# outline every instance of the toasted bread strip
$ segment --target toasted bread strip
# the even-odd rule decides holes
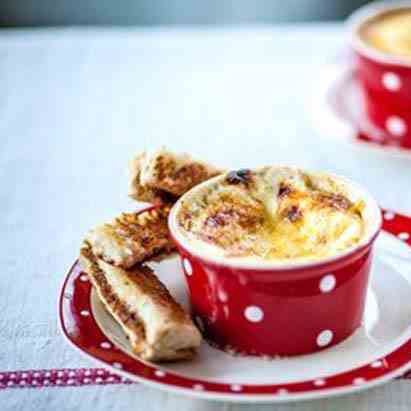
[[[130,197],[137,201],[148,202],[148,203],[159,204],[163,203],[174,202],[172,197],[170,194],[158,189],[152,187],[141,185],[141,171],[143,167],[146,156],[145,151],[132,159],[129,165],[130,175],[128,195]]]
[[[130,174],[129,196],[138,201],[143,201],[155,203],[173,203],[180,196],[196,185],[210,178],[222,173],[224,170],[212,166],[206,163],[195,160],[187,154],[176,154],[169,151],[164,148],[160,148],[150,154],[145,152],[138,155],[130,164]]]
[[[172,361],[192,358],[201,341],[201,335],[181,306],[175,301],[166,288],[153,273],[151,269],[145,266],[137,266],[127,271],[111,265],[96,257],[93,253],[90,245],[86,241],[80,251],[80,263],[89,276],[92,283],[96,290],[101,301],[127,334],[133,350],[141,359],[153,361]]]
[[[95,255],[110,264],[127,269],[138,263],[143,261],[159,253],[170,252],[174,249],[174,245],[170,237],[167,224],[167,219],[170,209],[166,204],[149,210],[133,213],[124,213],[117,217],[113,222],[99,226],[89,232],[86,239],[90,244]]]

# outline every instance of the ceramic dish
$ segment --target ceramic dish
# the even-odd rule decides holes
[[[372,260],[372,247],[381,226],[380,210],[373,198],[354,183],[340,177],[332,176],[335,181],[346,186],[365,202],[364,219],[369,226],[363,238],[354,246],[334,256],[303,262],[280,263],[268,260],[246,260],[223,257],[200,249],[188,240],[179,224],[179,217],[184,203],[192,204],[197,198],[224,181],[224,175],[200,184],[181,197],[170,212],[169,223],[170,232],[179,250],[188,286],[191,307],[207,338],[224,349],[250,355],[271,356],[294,355],[318,351],[339,343],[350,335],[359,327],[363,312],[369,273]]]

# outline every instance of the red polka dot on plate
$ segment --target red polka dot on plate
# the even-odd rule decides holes
[[[327,275],[323,277],[320,281],[319,287],[322,293],[327,293],[333,290],[334,289],[336,284],[336,280],[335,276],[331,274],[327,274]]]
[[[401,87],[401,80],[399,76],[395,73],[391,72],[385,72],[382,77],[382,83],[387,90],[392,91],[398,91]]]
[[[188,276],[191,276],[193,273],[191,262],[186,258],[183,259],[183,264],[185,272]]]
[[[398,238],[404,241],[408,240],[410,238],[410,234],[406,232],[401,232],[398,234]]]
[[[401,118],[397,116],[390,116],[386,121],[386,128],[391,135],[400,137],[406,134],[407,130],[407,126],[404,120]]]
[[[264,314],[261,308],[257,306],[249,306],[245,309],[244,313],[245,317],[248,321],[256,323],[256,322],[260,322],[263,320]]]
[[[331,343],[331,342],[333,338],[333,332],[330,330],[324,330],[317,336],[317,340],[316,341],[318,346],[320,347],[324,347]]]

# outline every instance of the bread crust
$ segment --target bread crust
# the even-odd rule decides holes
[[[149,267],[140,265],[127,270],[108,264],[94,255],[90,244],[85,242],[80,251],[80,262],[96,290],[100,300],[122,328],[130,341],[133,352],[143,359],[153,361],[167,361],[186,360],[192,358],[201,342],[201,335],[188,315],[175,300]]]

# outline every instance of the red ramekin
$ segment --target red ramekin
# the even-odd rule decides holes
[[[199,185],[184,195],[171,210],[169,221],[170,232],[178,248],[189,291],[193,316],[206,338],[219,347],[240,354],[268,356],[287,356],[314,352],[336,344],[348,337],[361,325],[372,258],[372,248],[381,226],[381,215],[379,207],[370,195],[353,183],[339,177],[334,176],[360,191],[371,216],[371,230],[356,246],[330,258],[324,258],[315,262],[281,264],[268,261],[254,260],[242,261],[208,253],[190,244],[176,220],[182,201],[190,201],[190,197],[223,176],[219,176]]]
[[[411,8],[411,0],[402,2],[378,2],[361,8],[350,17],[348,21],[351,31],[351,44],[354,51],[356,75],[362,87],[366,111],[368,118],[373,125],[377,127],[384,137],[380,142],[406,148],[411,148],[411,60],[382,52],[365,43],[359,34],[361,28],[368,20],[388,11],[406,8]]]

